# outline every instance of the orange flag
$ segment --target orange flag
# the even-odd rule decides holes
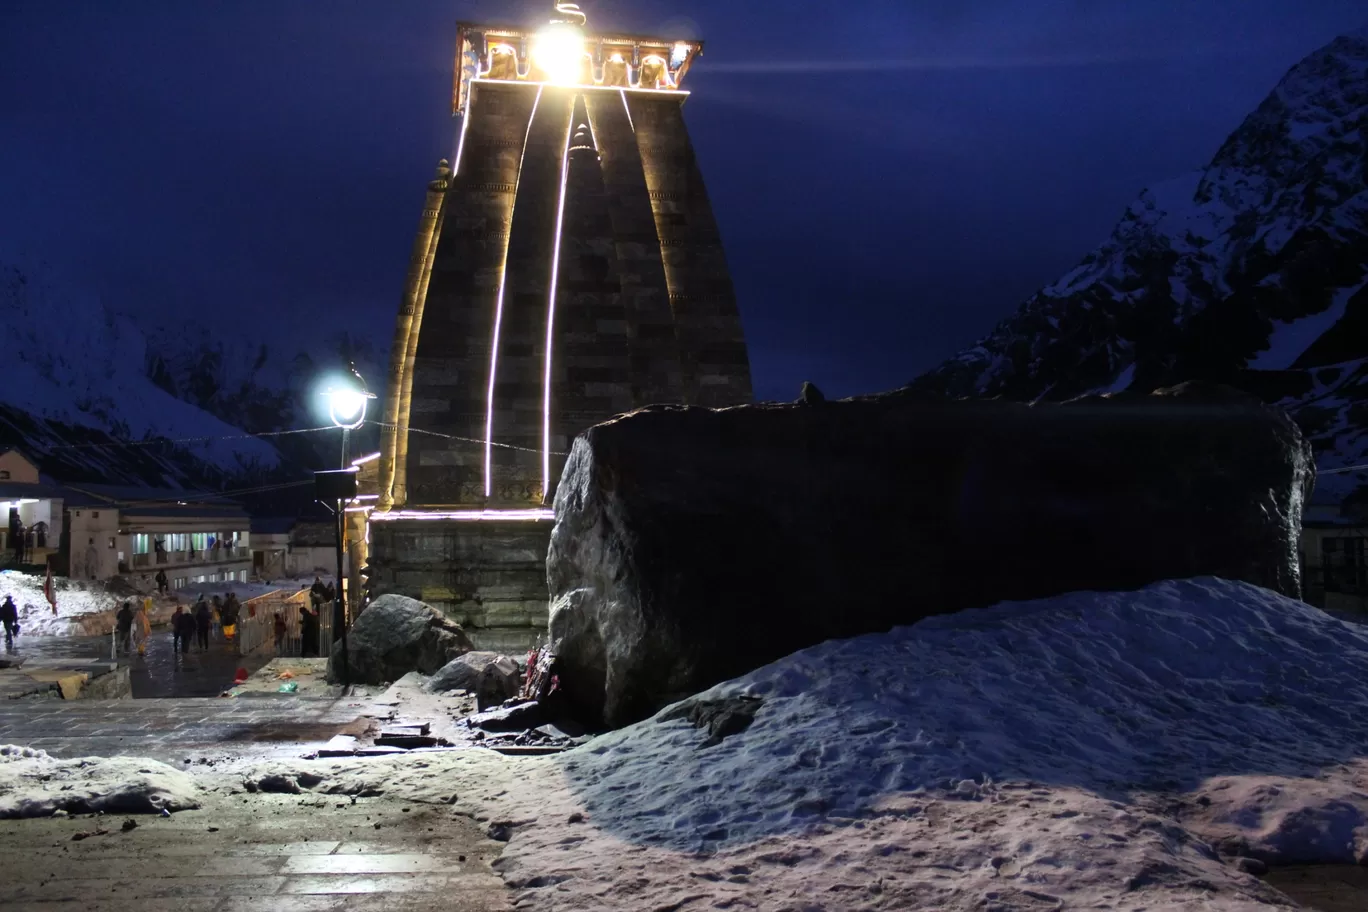
[[[43,588],[44,594],[51,607],[53,615],[57,616],[57,609],[55,597],[55,590],[50,565],[47,569],[46,579]]]

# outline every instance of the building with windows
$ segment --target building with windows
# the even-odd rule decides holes
[[[1323,496],[1315,497],[1304,511],[1300,550],[1303,575],[1304,598],[1309,603],[1325,609],[1368,613],[1368,510]]]
[[[532,27],[459,24],[452,112],[459,118],[454,163],[442,162],[428,190],[396,324],[380,453],[372,482],[362,478],[362,532],[376,589],[422,598],[473,629],[518,628],[534,637],[548,619],[545,567],[555,489],[571,440],[593,424],[645,405],[666,403],[724,407],[752,400],[747,348],[721,238],[683,116],[686,76],[703,50],[700,41],[591,32],[573,3],[556,3],[552,22]]]
[[[120,576],[153,576],[164,570],[170,586],[248,580],[252,567],[249,519],[240,504],[220,496],[175,490],[93,484],[62,484],[42,479],[36,466],[16,449],[0,453],[0,509],[6,519],[0,566],[52,567],[55,572],[77,579],[107,580]],[[21,559],[17,557],[16,536],[25,545]]]

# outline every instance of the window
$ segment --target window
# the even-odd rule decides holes
[[[133,553],[136,555],[147,554],[151,552],[151,539],[149,535],[144,533],[140,533],[133,536]]]
[[[11,480],[11,474],[9,470],[0,470],[0,480]]]
[[[116,540],[113,536],[108,539],[108,548],[112,550],[117,548]]]
[[[100,512],[98,511],[94,511],[90,514],[92,518],[99,518],[100,516]]]
[[[172,580],[172,589],[183,589],[187,580],[183,577],[177,577]]]

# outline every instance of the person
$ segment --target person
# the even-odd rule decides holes
[[[170,623],[173,640],[173,654],[179,654],[182,650],[182,640],[184,611],[179,603],[174,610]]]
[[[10,595],[6,595],[4,599],[0,604],[0,619],[5,629],[6,644],[7,648],[12,647],[14,638],[19,632],[18,608]]]
[[[209,605],[201,595],[195,609],[195,620],[197,640],[201,651],[209,651],[209,636],[212,623],[211,611]]]
[[[235,639],[238,617],[238,604],[232,592],[228,593],[220,610],[220,616],[223,634],[226,641],[231,642]]]
[[[187,609],[181,612],[177,628],[179,632],[180,646],[182,654],[188,653],[195,637],[197,624],[193,612]]]
[[[131,651],[131,634],[134,618],[131,602],[125,601],[116,616],[117,643],[126,652]]]
[[[310,589],[310,594],[311,602],[315,611],[317,611],[324,598],[326,593],[326,589],[320,578],[316,576],[313,584]]]
[[[319,629],[318,614],[306,606],[300,605],[301,615],[301,657],[316,657],[319,653],[318,635]]]
[[[223,626],[222,601],[219,596],[215,595],[211,601],[211,613],[214,626],[217,627],[216,633],[221,635]]]
[[[277,611],[274,615],[274,629],[275,651],[277,656],[282,655],[284,650],[284,644],[287,632],[287,625],[281,612]]]
[[[145,656],[151,633],[151,626],[149,610],[151,601],[148,597],[142,604],[134,619],[133,630],[133,637],[139,656]]]
[[[155,580],[159,594],[164,596],[168,589],[169,582],[164,570],[159,570],[155,576]]]

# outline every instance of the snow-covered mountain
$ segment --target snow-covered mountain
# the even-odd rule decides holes
[[[307,347],[277,340],[263,341],[246,334],[227,336],[204,327],[163,323],[145,329],[149,342],[146,357],[146,374],[159,388],[227,422],[253,433],[267,433],[328,425],[320,399],[320,387],[326,377],[340,373],[348,363],[354,363],[375,390],[383,394],[383,360],[368,340],[356,339],[343,332],[311,340]],[[308,467],[321,467],[334,457],[334,434],[307,434],[273,437],[274,444],[290,460]],[[362,430],[356,451],[372,443],[373,427]],[[374,403],[369,416],[379,418],[379,408]]]
[[[319,339],[309,349],[255,340],[244,333],[226,335],[203,326],[162,321],[149,328],[74,290],[55,284],[49,270],[0,264],[0,309],[8,345],[0,391],[0,445],[18,445],[50,473],[66,479],[183,487],[220,486],[231,481],[307,477],[307,471],[336,463],[336,431],[255,438],[251,435],[328,426],[318,400],[319,379],[353,361],[370,377],[381,378],[374,348],[343,335]],[[372,443],[363,430],[353,453]]]
[[[911,383],[909,388],[955,396],[1063,399],[1093,393],[1148,390],[1194,378],[1233,383],[1286,406],[1314,442],[1322,469],[1368,463],[1368,27],[1337,39],[1298,62],[1202,169],[1148,189],[1128,209],[1106,242],[1056,283],[1042,290],[977,344]],[[1318,487],[1344,497],[1356,487],[1368,497],[1368,472],[1323,475]]]
[[[0,384],[0,443],[16,445],[41,462],[98,478],[175,486],[236,477],[260,477],[281,469],[281,455],[272,444],[246,436],[243,430],[171,394],[151,381],[147,373],[147,339],[133,322],[97,302],[15,266],[0,264],[0,307],[5,333],[4,380]],[[155,440],[170,441],[152,446],[127,446]]]

